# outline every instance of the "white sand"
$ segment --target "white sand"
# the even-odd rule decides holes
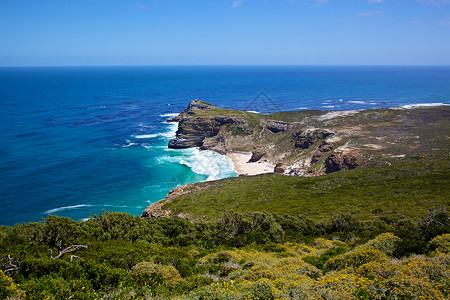
[[[258,162],[248,163],[252,155],[251,153],[243,152],[233,152],[226,155],[233,161],[235,169],[240,175],[255,175],[265,173],[269,173],[273,172],[275,165],[264,161],[262,159]]]

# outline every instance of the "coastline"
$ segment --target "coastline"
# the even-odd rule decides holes
[[[259,174],[268,173],[273,173],[275,165],[270,163],[266,161],[262,161],[249,163],[252,153],[248,152],[230,152],[225,155],[232,160],[236,171],[240,175],[246,175],[250,176]]]

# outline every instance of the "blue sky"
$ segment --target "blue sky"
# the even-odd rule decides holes
[[[450,65],[450,0],[223,0],[6,0],[0,0],[0,65],[199,65],[234,64],[355,65]]]

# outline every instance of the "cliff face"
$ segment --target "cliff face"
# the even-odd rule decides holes
[[[217,142],[218,135],[221,130],[225,128],[227,132],[235,130],[248,134],[252,134],[253,132],[248,123],[250,122],[240,117],[224,116],[191,116],[187,114],[181,118],[178,125],[178,129],[176,133],[176,138],[169,141],[169,148],[177,149],[182,148],[199,147],[203,149],[209,149],[216,148],[217,144],[211,142],[211,138],[216,138]],[[220,152],[225,152],[227,151],[224,147]]]
[[[178,121],[178,130],[175,138],[168,143],[171,149],[197,147],[216,151],[223,154],[231,152],[252,152],[252,157],[248,163],[266,161],[276,165],[275,172],[295,175],[312,176],[372,165],[386,165],[401,159],[405,159],[424,153],[437,153],[448,150],[447,133],[450,123],[450,107],[405,109],[381,109],[337,112],[317,111],[282,112],[269,115],[262,115],[249,112],[222,109],[199,100],[193,100],[180,115],[169,121]]]

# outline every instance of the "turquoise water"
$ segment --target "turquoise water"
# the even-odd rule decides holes
[[[341,110],[399,106],[424,103],[450,103],[450,67],[122,67],[0,68],[0,135],[2,143],[0,150],[0,225],[12,225],[19,222],[38,221],[49,213],[79,220],[107,209],[139,215],[146,206],[162,198],[174,187],[191,182],[236,176],[230,161],[216,153],[200,151],[196,149],[174,150],[167,149],[168,140],[175,134],[176,124],[167,124],[164,120],[184,109],[191,99],[202,99],[221,107],[256,111],[264,113],[280,110],[318,109],[329,110]]]

